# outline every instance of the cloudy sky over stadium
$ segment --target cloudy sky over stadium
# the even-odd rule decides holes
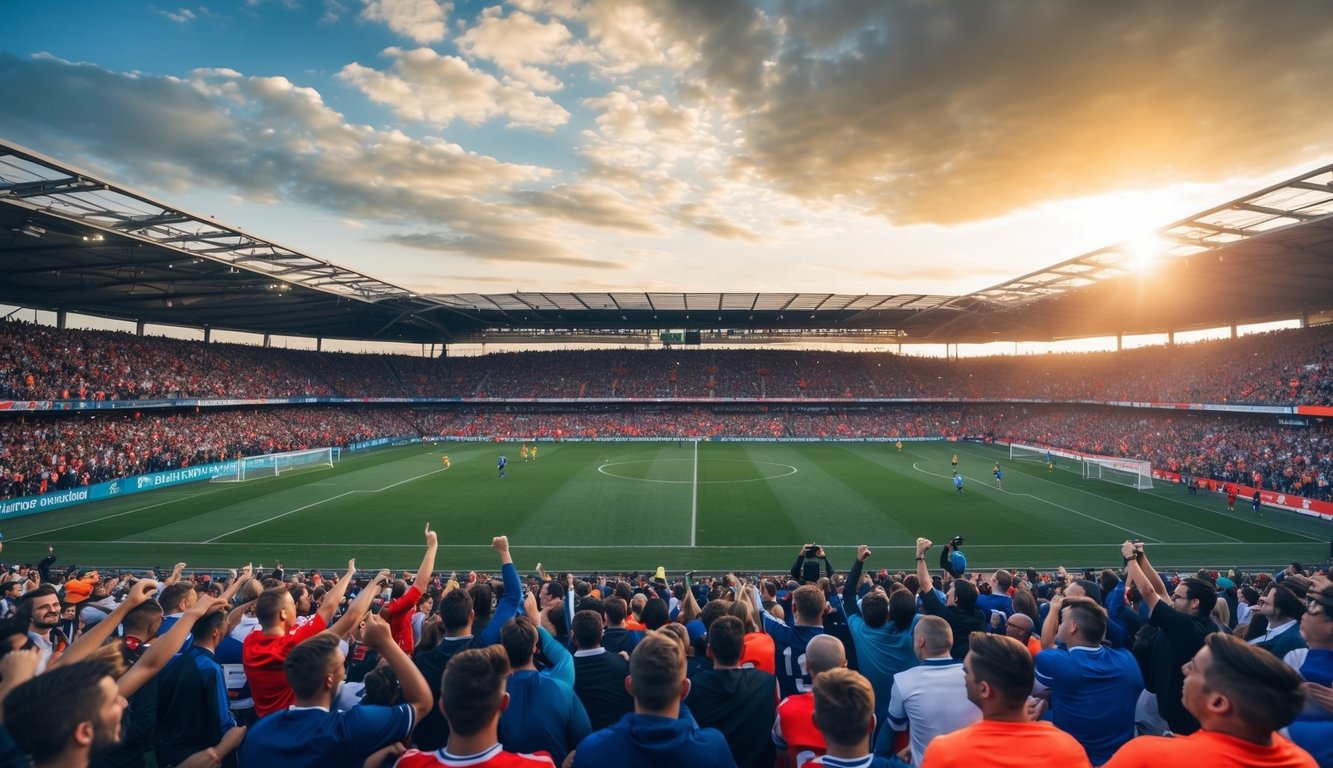
[[[968,292],[1124,239],[1333,160],[1333,4],[1320,0],[1265,3],[1242,0],[996,0],[984,2],[925,0],[512,0],[504,3],[421,0],[259,0],[181,4],[89,1],[6,3],[0,10],[0,137],[252,233],[420,291],[501,293],[518,290]]]

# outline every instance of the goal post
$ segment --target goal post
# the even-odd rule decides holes
[[[241,457],[235,461],[235,471],[213,477],[209,482],[241,482],[266,477],[275,477],[290,471],[325,469],[332,468],[339,457],[340,451],[333,447]]]
[[[1083,458],[1083,478],[1088,479],[1095,479],[1128,486],[1140,490],[1153,488],[1151,464],[1147,461],[1108,457],[1087,456]]]
[[[1052,449],[1046,447],[1022,444],[1018,443],[1009,443],[1010,453],[1009,457],[1011,461],[1031,460],[1046,463],[1049,457],[1053,457]]]

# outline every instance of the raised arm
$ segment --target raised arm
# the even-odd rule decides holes
[[[863,544],[858,546],[857,556],[848,574],[843,589],[843,604],[848,614],[859,614],[858,595],[858,589],[865,561],[870,557],[872,553],[869,547]]]
[[[410,704],[415,712],[414,722],[418,722],[432,710],[434,702],[429,685],[409,656],[394,642],[388,623],[376,615],[367,614],[363,638],[366,644],[377,651],[398,678],[404,703]]]
[[[438,547],[438,534],[430,529],[430,524],[426,522],[425,531],[426,550],[420,566],[417,571],[414,584],[418,586],[424,594],[433,576],[433,569]]]
[[[173,585],[177,583],[181,580],[184,568],[186,567],[186,563],[182,562],[177,562],[174,567],[171,574],[162,581],[162,585],[164,587]]]
[[[109,640],[116,629],[129,612],[151,599],[158,586],[154,580],[141,580],[132,587],[124,600],[105,618],[79,636],[62,655],[50,664],[51,669],[84,660]]]
[[[685,574],[685,596],[680,602],[680,608],[677,621],[682,624],[686,624],[698,617],[701,610],[693,591],[692,572]]]
[[[248,583],[251,578],[253,571],[253,564],[247,563],[237,574],[232,580],[232,583],[224,590],[219,599],[224,603],[230,605],[233,598],[244,584]]]
[[[355,557],[348,561],[347,570],[343,577],[336,582],[321,601],[315,613],[322,618],[326,624],[330,623],[337,608],[344,598],[356,572]]]
[[[1165,586],[1148,562],[1141,544],[1126,540],[1122,546],[1122,552],[1127,572],[1127,577],[1138,589],[1150,614],[1159,602],[1167,597]],[[1157,591],[1160,584],[1161,591]]]
[[[1063,595],[1057,594],[1051,597],[1048,612],[1041,629],[1041,644],[1043,649],[1055,648],[1056,638],[1060,617],[1060,613],[1063,601]]]
[[[225,609],[225,605],[215,598],[206,595],[199,598],[194,605],[184,613],[167,634],[156,639],[144,654],[117,682],[120,694],[128,698],[160,671],[175,654],[179,652],[197,620],[211,611]]]
[[[549,677],[560,680],[572,688],[574,684],[574,674],[573,657],[564,645],[555,639],[551,633],[543,627],[538,627],[539,639],[539,646],[543,655],[551,665],[546,672]]]
[[[478,645],[489,645],[499,641],[500,631],[505,623],[519,611],[522,603],[522,583],[511,557],[507,536],[493,537],[492,546],[500,557],[504,594],[497,606],[491,621],[478,639]]]
[[[926,563],[925,554],[934,544],[929,539],[918,537],[916,544],[916,554],[915,558],[916,566],[916,572],[919,583],[919,592],[923,595],[934,587],[933,586]]]
[[[338,620],[328,629],[340,638],[347,634],[368,615],[371,606],[378,592],[385,586],[390,583],[390,572],[382,569],[371,582],[366,586]]]

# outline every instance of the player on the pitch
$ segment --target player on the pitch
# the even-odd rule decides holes
[[[529,458],[529,449],[526,443],[523,443],[520,448],[520,456],[523,461],[527,462]]]
[[[507,477],[506,469],[507,465],[507,457],[502,453],[498,458],[497,466],[498,478],[502,479]]]
[[[953,480],[956,490],[956,494],[962,494],[964,491],[964,481],[963,476],[955,472],[953,476]]]
[[[951,462],[952,468],[955,473],[957,472],[957,468],[959,459],[956,453],[952,457]]]
[[[901,440],[896,441],[896,448],[898,453],[901,453],[903,449],[903,444]]]
[[[443,455],[441,460],[442,462],[442,469],[446,470],[450,468],[451,464],[450,459],[448,455]]]
[[[993,474],[994,474],[997,489],[1002,489],[1002,471],[998,463],[996,463]]]

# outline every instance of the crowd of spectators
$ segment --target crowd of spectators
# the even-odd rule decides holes
[[[101,331],[66,330],[20,322],[0,321],[0,400],[108,400],[319,396],[519,399],[534,398],[772,399],[853,398],[1038,399],[1061,401],[1205,402],[1280,405],[1333,403],[1333,326],[1287,330],[1177,346],[1154,346],[1116,352],[946,359],[887,354],[768,350],[678,349],[526,352],[450,358],[314,352],[184,341]]]
[[[322,407],[255,408],[161,413],[152,411],[49,415],[12,415],[0,421],[0,496],[29,495],[144,473],[275,452],[350,444],[382,437],[421,437],[450,439],[555,440],[622,438],[704,439],[720,438],[819,439],[976,438],[1024,443],[1086,453],[1150,461],[1155,469],[1316,499],[1333,501],[1333,427],[1319,422],[1307,427],[1282,426],[1271,416],[1119,409],[1110,407],[968,404],[846,408],[821,406],[806,408],[732,404],[709,407],[673,406],[622,408],[511,406],[490,408]]]
[[[1201,570],[1192,574],[1158,573],[1142,543],[1129,541],[1107,553],[1107,568],[1043,573],[1027,568],[971,572],[961,545],[916,539],[914,564],[860,548],[845,571],[816,544],[801,544],[788,573],[669,577],[664,567],[614,575],[519,571],[506,536],[493,539],[499,573],[443,574],[437,563],[441,532],[426,524],[421,565],[412,571],[365,573],[351,560],[345,573],[242,567],[226,572],[103,573],[61,566],[54,550],[39,564],[0,564],[0,766],[142,766],[146,759],[181,768],[495,766],[597,768],[683,768],[1027,766],[1037,759],[1068,767],[1178,765],[1298,767],[1333,766],[1333,587],[1326,568],[1292,564],[1276,573]]]

